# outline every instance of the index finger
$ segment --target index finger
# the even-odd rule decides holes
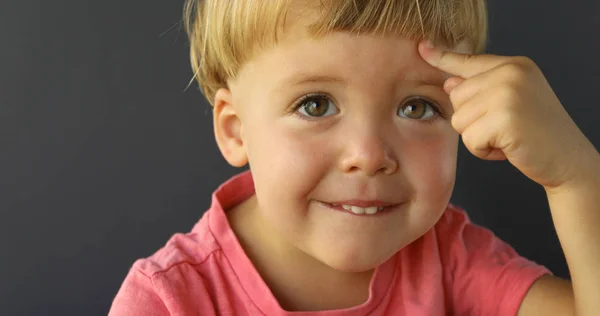
[[[507,57],[488,54],[482,54],[476,55],[468,54],[445,50],[435,47],[428,41],[422,41],[418,47],[419,53],[426,62],[435,67],[443,71],[466,79],[497,67],[508,62]]]

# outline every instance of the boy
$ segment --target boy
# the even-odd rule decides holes
[[[215,137],[223,156],[232,166],[250,165],[250,170],[227,181],[213,194],[213,205],[188,235],[177,234],[152,257],[136,261],[114,301],[110,315],[142,314],[147,315],[285,315],[290,314],[341,315],[516,315],[591,315],[599,309],[600,274],[595,268],[600,259],[598,247],[600,164],[598,152],[569,118],[536,65],[527,58],[467,54],[483,52],[487,27],[485,4],[481,1],[407,1],[397,0],[351,1],[333,0],[295,1],[189,0],[187,10],[193,67],[203,91],[213,106]],[[459,133],[472,154],[487,160],[507,159],[530,179],[545,187],[557,230],[569,264],[574,284],[551,276],[547,269],[521,257],[489,231],[470,223],[464,211],[448,203],[453,189]]]

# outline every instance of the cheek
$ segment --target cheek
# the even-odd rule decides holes
[[[292,128],[274,125],[268,129],[260,128],[249,138],[248,153],[250,163],[258,190],[268,191],[276,194],[272,194],[273,197],[277,196],[284,197],[287,201],[305,198],[327,171],[329,163],[326,158],[331,156],[326,153],[327,147],[326,138],[316,137],[299,132]]]
[[[421,200],[437,201],[445,204],[450,197],[455,183],[457,155],[458,141],[458,136],[451,132],[442,136],[422,138],[417,141],[406,141],[405,148],[402,152],[403,157],[402,162],[403,172],[411,182],[417,194]]]
[[[263,218],[291,242],[300,243],[307,234],[303,229],[303,225],[306,221],[309,200],[313,191],[327,170],[328,163],[325,159],[328,155],[322,149],[326,147],[318,138],[308,137],[304,134],[290,129],[273,127],[265,131],[262,127],[258,133],[252,135],[248,144],[248,156],[255,184],[256,195]]]

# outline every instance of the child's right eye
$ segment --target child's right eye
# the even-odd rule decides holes
[[[321,94],[310,94],[303,97],[295,103],[294,110],[299,111],[302,115],[310,117],[321,117],[335,114],[339,113],[337,108],[329,97],[325,95]]]

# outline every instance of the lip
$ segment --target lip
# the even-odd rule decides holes
[[[330,202],[324,202],[324,203],[340,205],[347,205],[360,207],[364,208],[371,207],[389,207],[393,206],[398,205],[401,203],[396,203],[386,202],[378,200],[358,200],[357,199],[353,200],[338,201]]]
[[[399,208],[402,204],[401,203],[397,204],[384,203],[382,206],[381,204],[377,207],[383,207],[383,209],[378,211],[374,214],[357,214],[345,209],[340,205],[336,202],[334,203],[339,205],[334,205],[328,202],[319,201],[322,205],[332,210],[339,211],[355,216],[376,217],[382,216],[387,214]],[[355,204],[343,204],[345,205],[349,205],[360,206]],[[372,206],[376,206],[377,205],[369,204]],[[343,202],[349,202],[348,200]]]

